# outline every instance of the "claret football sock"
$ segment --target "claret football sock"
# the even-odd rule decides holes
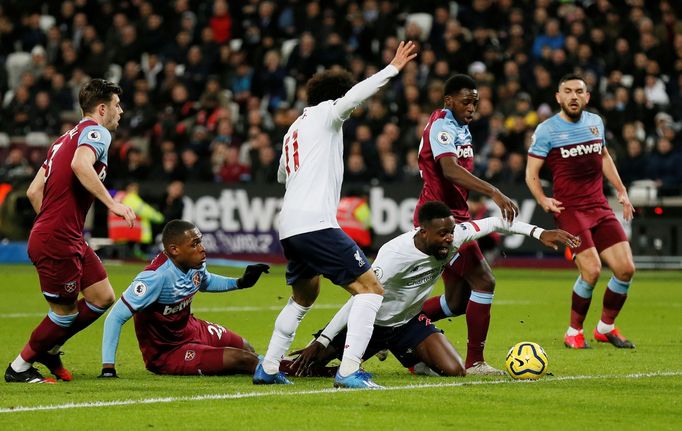
[[[624,304],[626,300],[631,281],[624,281],[620,280],[615,277],[611,277],[604,294],[601,321],[607,324],[613,324]]]
[[[102,308],[88,302],[83,298],[78,301],[78,315],[70,327],[67,335],[59,341],[58,345],[64,345],[66,341],[87,327],[98,319],[106,312],[108,308]]]
[[[583,324],[591,303],[592,294],[594,287],[588,283],[579,276],[574,285],[572,295],[570,323],[571,327],[579,330],[583,328]]]
[[[490,321],[490,312],[494,294],[492,292],[472,291],[469,300],[466,311],[466,316],[468,336],[467,349],[467,355],[465,364],[466,368],[472,367],[474,363],[484,361],[483,351]]]
[[[424,306],[423,304],[422,312],[433,322],[440,320],[452,315],[452,313],[448,313],[443,309],[442,304],[444,299],[444,295],[432,297],[425,301]]]

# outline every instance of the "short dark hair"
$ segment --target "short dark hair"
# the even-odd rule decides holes
[[[457,93],[463,89],[470,89],[472,90],[477,89],[477,85],[475,81],[471,76],[464,74],[455,74],[448,79],[445,84],[444,89],[444,95],[453,95]]]
[[[314,106],[324,101],[337,99],[343,96],[356,83],[352,76],[348,71],[331,70],[327,70],[315,74],[307,83],[307,87],[308,106]]]
[[[418,220],[420,227],[427,223],[435,219],[447,218],[453,215],[447,205],[440,201],[428,201],[419,209],[418,216]]]
[[[114,94],[120,95],[122,94],[122,90],[120,86],[110,81],[102,79],[92,79],[82,87],[79,93],[79,104],[84,114],[92,112],[100,103],[108,103],[111,101]]]
[[[194,224],[188,221],[177,219],[175,219],[168,222],[164,227],[162,231],[162,242],[166,250],[171,244],[178,244],[186,233],[188,231],[197,227]]]
[[[566,74],[561,77],[557,87],[558,88],[565,82],[571,80],[579,80],[586,84],[587,85],[585,78],[581,75],[574,73],[569,73],[567,74]]]

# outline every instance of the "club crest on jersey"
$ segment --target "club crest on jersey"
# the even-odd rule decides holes
[[[589,128],[591,132],[594,136],[599,136],[599,131],[597,127],[593,126]]]
[[[72,281],[64,284],[64,288],[67,293],[73,293],[76,289],[77,285],[77,281]]]
[[[185,354],[185,361],[189,361],[187,362],[194,360],[196,356],[196,352],[193,350],[187,350]]]
[[[133,292],[136,296],[143,296],[147,291],[147,287],[143,282],[139,282],[134,285],[133,290],[132,288]]]
[[[199,287],[201,283],[201,275],[198,271],[197,274],[196,272],[192,278],[192,281],[195,287]]]
[[[358,266],[361,267],[366,264],[360,253],[360,250],[356,250],[354,254],[354,257],[358,263]]]

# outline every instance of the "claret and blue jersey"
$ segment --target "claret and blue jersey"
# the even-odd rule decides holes
[[[579,121],[574,123],[564,120],[558,113],[538,126],[534,134],[529,152],[530,157],[544,159],[553,176],[553,197],[561,202],[567,208],[584,208],[596,205],[605,205],[607,202],[603,192],[602,152],[605,148],[604,127],[602,119],[597,115],[584,110]]]
[[[471,134],[467,125],[459,125],[450,109],[439,109],[432,114],[423,134],[420,144],[418,161],[420,171],[424,184],[415,213],[415,227],[417,223],[416,217],[419,207],[428,201],[439,200],[444,202],[452,211],[457,221],[464,221],[470,218],[467,201],[468,197],[468,189],[453,183],[444,176],[438,160],[443,157],[454,157],[458,165],[472,173],[474,165],[474,154]]]

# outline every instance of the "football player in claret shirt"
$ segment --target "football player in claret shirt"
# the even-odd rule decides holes
[[[114,200],[102,182],[106,175],[107,155],[111,140],[111,132],[116,130],[123,111],[120,105],[121,88],[114,83],[101,79],[93,79],[83,86],[79,94],[79,103],[84,116],[80,123],[60,137],[49,148],[45,162],[28,188],[27,195],[37,215],[28,240],[28,254],[38,273],[41,291],[50,308],[47,316],[33,331],[27,344],[5,371],[5,381],[10,382],[41,383],[54,381],[45,378],[32,365],[35,361],[44,364],[57,378],[68,381],[73,376],[63,365],[60,358],[60,348],[68,339],[98,319],[115,300],[115,295],[102,263],[85,241],[83,234],[85,217],[95,198],[101,201],[112,213],[124,219],[132,227],[136,216],[130,208]]]
[[[425,202],[435,200],[444,202],[450,209],[456,221],[460,223],[471,219],[467,202],[469,191],[477,192],[493,199],[500,209],[504,218],[510,223],[518,212],[517,205],[495,187],[471,174],[474,166],[474,154],[471,134],[467,126],[472,120],[478,104],[479,97],[475,81],[469,75],[457,74],[449,78],[444,87],[444,107],[433,112],[424,130],[420,144],[418,160],[420,172],[424,183],[414,214],[414,225],[418,227],[418,211]],[[466,314],[468,337],[465,365],[468,374],[499,375],[504,373],[485,362],[483,353],[490,321],[490,314],[495,286],[495,278],[477,243],[469,242],[460,249],[458,258],[445,268],[442,277],[446,288],[443,295],[430,298],[424,304],[424,312],[433,322],[447,317]]]
[[[202,244],[202,234],[192,223],[181,220],[172,220],[163,228],[162,237],[164,251],[157,255],[146,269],[138,274],[113,307],[105,322],[102,345],[102,377],[116,377],[115,360],[122,325],[134,316],[136,334],[146,368],[156,374],[187,375],[212,375],[242,373],[253,373],[258,363],[258,358],[253,349],[241,336],[217,324],[195,318],[190,312],[192,300],[197,292],[224,292],[253,287],[263,272],[268,272],[269,266],[264,264],[248,265],[243,276],[237,279],[222,276],[208,272],[206,266],[206,252]]]
[[[450,376],[465,376],[465,367],[458,353],[448,340],[421,311],[424,302],[430,294],[447,264],[456,256],[462,245],[494,232],[523,234],[537,239],[547,246],[557,249],[557,243],[573,247],[579,243],[577,238],[561,230],[545,230],[536,226],[517,221],[510,224],[501,218],[492,217],[456,224],[449,208],[441,202],[431,201],[421,206],[418,216],[419,226],[411,231],[398,236],[382,246],[372,267],[385,289],[384,299],[377,315],[373,334],[363,358],[367,359],[382,349],[389,349],[403,365],[418,374]],[[345,329],[349,308],[355,298],[351,298],[324,329],[319,332],[315,340],[301,352],[299,357],[290,366],[290,370],[300,375],[320,375],[330,370],[324,366],[332,359],[339,358],[344,346]]]
[[[619,348],[634,348],[633,344],[620,334],[614,323],[626,299],[635,270],[632,253],[624,230],[608,203],[603,191],[603,178],[606,177],[616,190],[619,203],[623,205],[623,218],[627,221],[632,219],[634,210],[614,163],[606,147],[603,121],[599,116],[583,110],[591,98],[584,79],[577,75],[566,75],[560,81],[556,95],[561,111],[538,125],[531,142],[526,172],[526,182],[531,192],[541,207],[554,215],[557,226],[581,238],[583,244],[573,251],[574,260],[580,273],[573,287],[570,325],[564,337],[564,342],[567,347],[578,349],[588,348],[583,331],[583,323],[591,302],[593,290],[599,278],[603,260],[613,272],[605,290],[601,318],[593,332],[594,338],[600,342],[608,342]],[[551,170],[553,179],[553,197],[546,196],[541,185],[539,174],[543,164]]]

